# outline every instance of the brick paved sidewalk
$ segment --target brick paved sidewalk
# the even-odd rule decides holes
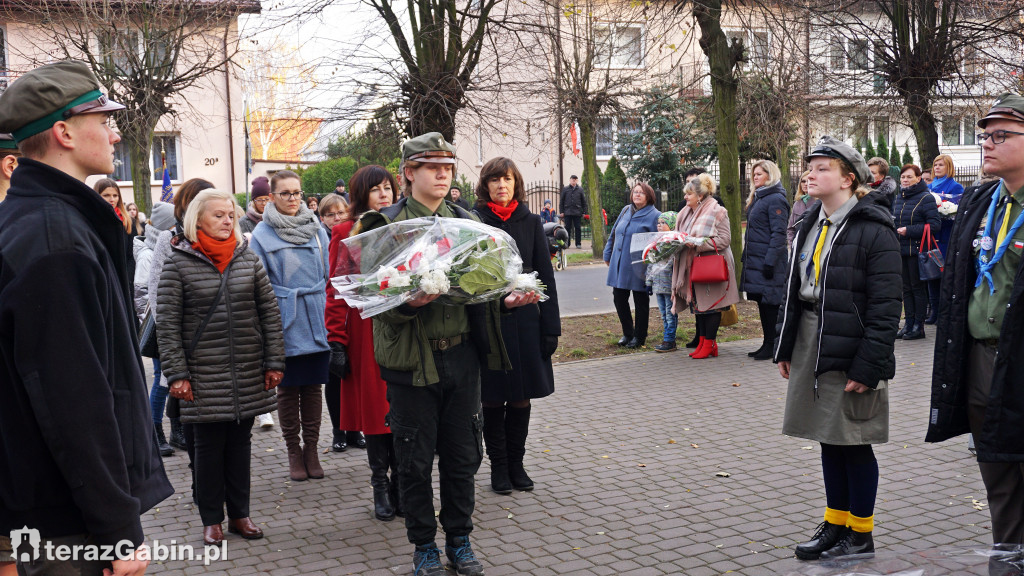
[[[488,576],[576,574],[783,574],[805,566],[792,558],[791,545],[808,537],[822,517],[824,500],[817,444],[780,435],[786,385],[771,362],[755,362],[745,356],[757,343],[744,341],[720,345],[721,357],[694,362],[683,353],[645,354],[557,365],[557,393],[535,403],[526,467],[538,486],[534,492],[500,496],[489,491],[489,470],[486,458],[477,479],[477,503],[473,541]],[[400,520],[385,523],[374,520],[364,451],[324,455],[325,480],[290,483],[283,443],[277,426],[271,432],[254,432],[252,516],[268,536],[252,543],[228,534],[229,560],[205,567],[198,563],[168,562],[151,566],[150,573],[383,575],[410,574],[412,549]],[[925,445],[933,339],[897,343],[898,374],[891,387],[891,441],[876,450],[881,471],[875,537],[880,554],[956,544],[988,545],[990,536],[988,511],[975,509],[972,498],[985,502],[980,476],[963,437],[938,445]],[[188,495],[187,457],[182,452],[164,461],[178,493],[145,516],[147,538],[201,544],[201,523]],[[322,437],[326,449],[329,426],[325,409]]]

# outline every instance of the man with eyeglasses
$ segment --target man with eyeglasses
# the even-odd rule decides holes
[[[1024,244],[1024,96],[1004,92],[979,123],[984,172],[1000,179],[969,188],[962,197],[949,245],[942,282],[934,362],[930,419],[926,441],[938,442],[969,432],[973,433],[981,475],[987,491],[994,543],[1024,544],[1024,371],[1013,364],[1024,355],[1024,269],[1021,265]]]
[[[262,221],[264,209],[270,200],[270,187],[268,178],[264,176],[253,179],[250,198],[252,199],[250,205],[247,209],[246,214],[239,222],[239,225],[243,233],[252,233],[256,226]]]

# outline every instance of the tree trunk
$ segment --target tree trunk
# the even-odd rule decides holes
[[[739,142],[737,128],[737,103],[738,81],[733,71],[742,54],[742,46],[736,51],[730,46],[720,24],[722,5],[721,0],[701,0],[694,3],[694,13],[701,30],[700,45],[708,59],[710,71],[719,165],[719,190],[729,214],[732,241],[731,246],[734,256],[737,279],[741,272],[741,257],[743,244],[741,227],[743,196],[740,187],[739,160]]]
[[[930,98],[925,94],[909,93],[904,95],[911,126],[914,132],[919,152],[922,170],[931,167],[935,157],[939,155],[938,133],[935,118],[930,109]]]
[[[138,130],[127,130],[122,132],[122,140],[128,148],[130,156],[133,193],[138,210],[148,215],[152,214],[152,189],[151,185],[152,175],[150,167],[150,157],[153,141],[153,128]]]
[[[459,110],[464,104],[464,91],[461,86],[457,86],[457,80],[452,79],[448,82],[440,81],[433,83],[437,85],[449,85],[448,94],[441,90],[432,90],[425,87],[409,86],[406,91],[410,109],[406,129],[407,135],[411,138],[430,132],[440,132],[448,142],[454,142],[455,136],[456,116]]]
[[[579,121],[581,135],[582,155],[584,163],[584,173],[592,176],[585,179],[585,191],[588,201],[592,234],[592,251],[595,258],[603,258],[604,245],[606,240],[602,212],[602,208],[600,192],[600,179],[597,175],[599,171],[596,156],[596,128],[593,119],[581,117]]]
[[[791,163],[788,151],[788,144],[782,144],[776,154],[777,164],[780,170],[781,176],[780,180],[791,203],[792,200],[792,192],[790,189],[792,180],[791,169]]]

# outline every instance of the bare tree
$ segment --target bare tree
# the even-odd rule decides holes
[[[138,0],[126,2],[107,0],[7,0],[3,5],[4,18],[38,27],[45,32],[39,43],[21,49],[22,55],[35,64],[46,63],[55,52],[61,57],[80,59],[87,62],[112,99],[125,105],[126,109],[113,114],[117,126],[130,151],[134,196],[141,211],[151,212],[151,185],[150,154],[155,126],[163,117],[187,111],[188,107],[178,96],[213,73],[223,73],[238,48],[233,26],[239,13],[259,11],[259,3],[252,0]]]

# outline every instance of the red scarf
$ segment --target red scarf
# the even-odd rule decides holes
[[[124,217],[119,207],[115,206],[114,209],[116,214],[120,221],[124,222]]]
[[[502,206],[492,202],[488,202],[487,204],[493,213],[503,221],[508,221],[518,206],[518,201],[514,199],[506,206]]]
[[[233,233],[227,240],[219,240],[206,234],[202,230],[198,230],[196,240],[191,244],[194,249],[210,258],[210,259],[220,272],[224,272],[231,260],[237,244],[237,241]]]

